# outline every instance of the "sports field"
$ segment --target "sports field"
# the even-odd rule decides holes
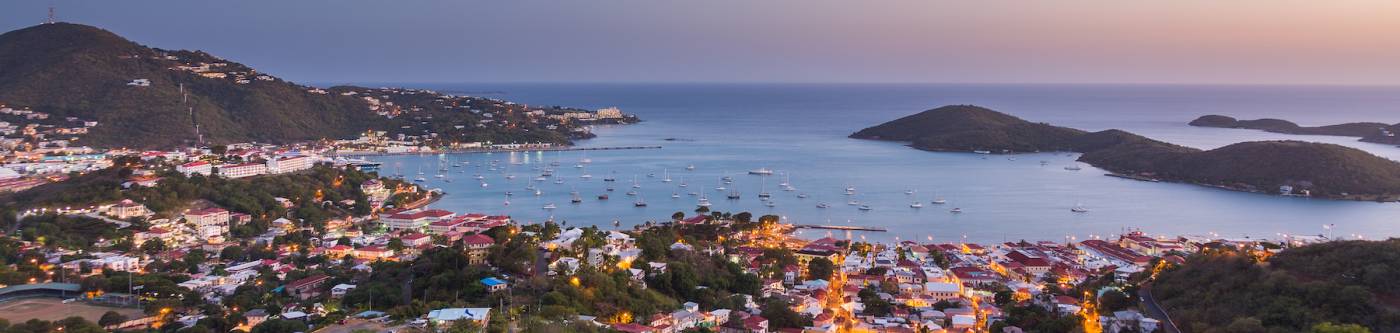
[[[50,321],[59,320],[73,316],[79,316],[96,323],[106,311],[115,311],[124,315],[131,319],[142,317],[142,313],[136,309],[95,306],[77,302],[63,304],[61,299],[53,298],[30,298],[0,303],[0,317],[12,323],[20,323],[32,319],[37,319]]]

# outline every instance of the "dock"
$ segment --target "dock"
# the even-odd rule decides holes
[[[860,231],[883,232],[887,231],[885,228],[877,227],[849,226],[831,225],[796,224],[792,226],[796,228],[811,229],[842,230],[847,231]]]

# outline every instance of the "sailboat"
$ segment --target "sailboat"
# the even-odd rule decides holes
[[[910,190],[911,195],[915,198],[914,199],[910,206],[912,208],[918,209],[923,207],[923,204],[918,200],[917,196],[917,192]]]
[[[610,175],[608,176],[603,178],[603,181],[608,182],[615,182],[616,180],[615,175]],[[612,173],[614,174],[617,172],[613,171]]]
[[[688,187],[688,184],[685,178],[686,177],[682,177],[681,182],[677,185],[682,188]]]
[[[634,202],[634,206],[637,207],[646,207],[647,205],[643,198],[639,197],[637,201]]]
[[[734,191],[730,191],[727,196],[727,198],[732,200],[736,200],[741,198],[741,193],[736,190]]]
[[[641,186],[638,182],[636,177],[634,174],[634,178],[632,187],[635,188],[640,188]]]
[[[578,204],[582,202],[581,198],[577,192],[573,192],[571,200],[571,203],[576,204]]]
[[[679,193],[673,192],[673,195],[672,193],[671,198],[678,198],[680,197]]]
[[[669,171],[667,169],[663,169],[664,176],[662,180],[662,182],[668,183],[673,181],[672,180],[669,175]]]
[[[761,191],[756,195],[760,198],[767,198],[771,197],[771,193],[766,192],[766,181],[765,179],[761,179]]]

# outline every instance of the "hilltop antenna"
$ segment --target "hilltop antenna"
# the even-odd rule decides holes
[[[45,24],[52,24],[56,23],[55,7],[53,6],[49,6],[48,9],[48,16],[46,22],[45,20]]]

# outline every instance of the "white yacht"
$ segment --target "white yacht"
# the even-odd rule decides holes
[[[754,175],[771,175],[773,174],[773,170],[766,168],[759,168],[757,169],[749,170],[748,173]]]

